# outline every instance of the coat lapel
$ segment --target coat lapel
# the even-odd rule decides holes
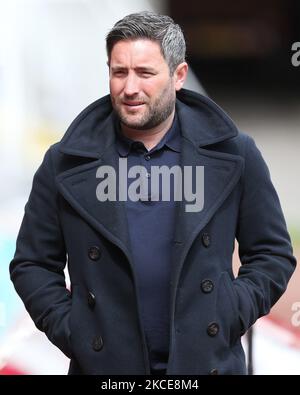
[[[106,200],[101,202],[97,198],[96,191],[101,179],[96,177],[97,171],[100,166],[110,166],[118,172],[118,154],[115,147],[115,139],[113,114],[112,113],[107,121],[99,133],[94,135],[93,145],[94,149],[88,148],[87,152],[77,150],[76,155],[85,157],[89,155],[95,159],[91,162],[87,164],[77,166],[58,175],[56,179],[57,185],[60,192],[69,203],[94,229],[120,248],[131,263],[131,255],[129,245],[129,236],[124,202]],[[70,149],[72,149],[72,155],[76,154],[74,148],[70,148],[70,143],[65,148],[64,143],[60,149],[61,152],[70,154]]]
[[[218,152],[203,148],[207,145],[220,141],[220,130],[211,129],[217,134],[214,138],[209,132],[210,127],[205,122],[210,117],[206,113],[202,121],[201,116],[196,120],[193,110],[181,103],[177,103],[177,110],[181,126],[182,137],[181,166],[184,175],[184,170],[185,166],[192,166],[193,170],[197,166],[203,166],[204,170],[203,199],[204,203],[203,208],[197,212],[186,212],[186,206],[189,202],[184,200],[178,204],[176,216],[176,226],[174,232],[173,263],[172,282],[175,290],[178,282],[183,264],[189,250],[193,242],[197,236],[210,220],[218,209],[229,195],[240,178],[244,163],[243,157],[222,152]],[[229,118],[223,121],[229,123],[223,133],[228,138],[237,136],[237,130]],[[210,99],[203,98],[205,101]]]
[[[174,262],[175,270],[174,274],[175,278],[179,276],[182,265],[189,250],[193,242],[197,236],[210,220],[218,209],[229,195],[240,178],[243,165],[243,159],[237,156],[223,153],[213,152],[196,147],[187,140],[183,140],[182,147],[182,156],[181,161],[182,167],[187,166],[203,166],[204,168],[204,189],[203,193],[204,199],[204,204],[202,209],[197,212],[186,212],[186,205],[191,203],[184,200],[178,204],[176,216],[177,216],[176,225],[174,235]]]

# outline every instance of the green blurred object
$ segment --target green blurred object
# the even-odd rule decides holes
[[[289,229],[290,237],[291,235],[292,245],[295,247],[300,247],[300,224],[299,226],[293,225],[295,226],[290,226]]]

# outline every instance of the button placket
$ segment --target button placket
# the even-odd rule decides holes
[[[146,192],[143,196],[146,198],[140,200],[142,203],[147,204],[153,203],[157,200],[153,200],[153,192],[151,189],[151,166],[152,166],[150,162],[151,156],[147,154],[148,155],[144,155],[144,159],[147,161],[143,163],[143,167],[146,169],[146,173],[144,175],[143,173],[142,182],[145,187],[146,188],[143,189],[147,191],[147,195]],[[148,157],[149,157],[149,159],[145,158]]]

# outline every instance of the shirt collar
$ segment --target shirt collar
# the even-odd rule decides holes
[[[153,152],[163,148],[165,146],[172,150],[176,152],[181,152],[181,136],[178,118],[176,112],[172,124],[170,128],[157,145],[148,152]],[[133,147],[133,144],[137,144],[137,141],[131,139],[124,135],[121,130],[120,124],[117,120],[116,125],[116,137],[117,149],[121,157],[127,157]],[[144,146],[142,142],[140,147]]]

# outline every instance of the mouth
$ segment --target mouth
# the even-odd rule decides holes
[[[128,108],[133,109],[141,108],[145,103],[140,101],[125,101],[127,102],[123,102],[123,105]]]

